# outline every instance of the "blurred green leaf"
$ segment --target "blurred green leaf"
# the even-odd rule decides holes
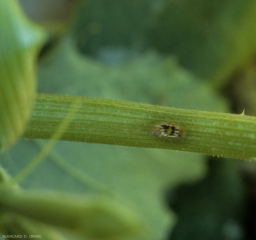
[[[41,29],[37,28],[26,20],[19,8],[17,1],[0,0],[0,84],[0,107],[1,111],[0,128],[0,149],[2,150],[8,147],[15,142],[22,133],[29,118],[35,96],[36,85],[35,74],[35,60],[44,38],[44,34]]]
[[[242,0],[208,1],[203,0],[191,1],[187,0],[183,1],[171,0],[166,0],[158,17],[150,29],[148,35],[153,45],[163,53],[168,53],[175,54],[182,64],[202,78],[216,81],[215,84],[223,84],[234,70],[242,66],[254,56],[256,49],[256,31],[254,31],[256,24],[255,16],[256,10],[256,2],[253,0],[240,1]]]
[[[40,63],[39,74],[39,92],[46,93],[56,93],[94,97],[117,99],[161,105],[180,108],[211,111],[217,111],[224,112],[227,108],[227,103],[220,95],[213,91],[206,85],[200,82],[196,76],[187,70],[179,66],[175,58],[171,56],[164,58],[153,52],[149,52],[131,61],[127,62],[119,67],[108,67],[101,63],[78,54],[74,49],[73,42],[69,39],[64,39],[49,57]]]

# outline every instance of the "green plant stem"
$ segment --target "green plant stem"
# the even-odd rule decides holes
[[[38,94],[35,104],[31,119],[24,134],[24,138],[33,138],[50,139],[52,134],[67,115],[74,102],[80,102],[81,106],[68,127],[60,137],[61,140],[108,144],[139,147],[166,149],[203,153],[211,155],[245,159],[252,159],[256,157],[256,118],[250,116],[220,113],[178,109],[124,101],[91,98],[68,96]],[[155,126],[163,123],[173,124],[179,126],[183,131],[183,135],[178,138],[159,137],[155,132]]]

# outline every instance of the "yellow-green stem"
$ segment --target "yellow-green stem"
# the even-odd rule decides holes
[[[49,95],[39,94],[34,107],[31,118],[24,135],[25,138],[34,138],[49,139],[52,134],[63,120],[74,102],[81,101],[81,106],[69,126],[59,139],[63,140],[129,146],[151,148],[168,149],[201,153],[219,156],[246,159],[253,159],[256,155],[256,118],[250,116],[221,113],[199,111],[178,109],[124,101],[90,98],[69,96]],[[155,126],[162,123],[173,124],[182,129],[183,133],[181,137],[174,138],[160,137],[155,133]]]

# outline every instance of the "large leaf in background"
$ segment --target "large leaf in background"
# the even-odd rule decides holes
[[[153,45],[163,53],[167,53],[176,54],[181,63],[202,78],[221,81],[228,77],[234,70],[244,64],[255,55],[256,47],[256,21],[255,17],[256,11],[256,1],[252,0],[225,0],[211,1],[201,0],[193,1],[187,0],[183,1],[175,0],[166,0],[161,12],[149,32],[149,36]]]
[[[145,237],[134,237],[130,239],[162,240],[166,237],[175,222],[174,214],[167,210],[164,199],[164,193],[167,187],[174,187],[181,183],[194,181],[204,176],[206,170],[203,155],[163,150],[142,149],[81,143],[59,142],[42,164],[21,183],[22,187],[33,189],[47,189],[77,193],[92,193],[99,196],[110,194],[123,205],[127,206],[138,214],[142,222],[150,229]],[[40,64],[40,91],[107,98],[111,98],[152,103],[171,106],[198,109],[224,111],[225,103],[222,99],[200,83],[188,72],[178,66],[173,58],[162,59],[154,54],[149,54],[125,66],[118,68],[114,67],[108,68],[101,64],[79,56],[73,49],[71,43],[66,40],[55,50],[54,54]],[[18,173],[39,151],[45,141],[28,141],[22,140],[5,156],[6,161],[1,162],[12,174]]]
[[[227,109],[227,105],[223,98],[198,80],[195,76],[185,69],[179,66],[175,58],[173,57],[164,58],[153,52],[146,53],[143,57],[139,57],[133,61],[128,62],[120,67],[107,67],[99,62],[81,56],[74,51],[71,40],[65,39],[59,46],[52,55],[45,60],[41,62],[39,72],[39,92],[46,93],[60,93],[64,94],[117,99],[163,105],[165,106],[208,111],[218,111],[222,112]]]

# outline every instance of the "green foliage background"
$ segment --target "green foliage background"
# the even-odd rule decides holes
[[[198,1],[154,0],[129,1],[119,0],[89,0],[79,3],[71,21],[71,26],[65,34],[58,36],[52,47],[40,59],[38,65],[38,92],[43,93],[64,94],[126,100],[180,108],[222,112],[231,112],[229,100],[216,89],[229,83],[230,76],[250,62],[255,53],[256,2],[252,0]],[[169,239],[182,240],[191,239],[206,240],[211,239],[236,240],[246,236],[243,226],[245,203],[245,188],[241,178],[239,162],[223,159],[207,160],[206,156],[191,153],[82,143],[58,142],[43,162],[19,184],[25,190],[43,190],[82,195],[92,194],[97,200],[106,197],[112,199],[136,216],[138,227],[143,234],[129,233],[122,239],[133,240],[158,240]],[[14,177],[35,157],[46,142],[42,140],[30,140],[20,139],[12,148],[0,155],[1,165]],[[64,234],[63,238],[74,239],[74,236]]]

